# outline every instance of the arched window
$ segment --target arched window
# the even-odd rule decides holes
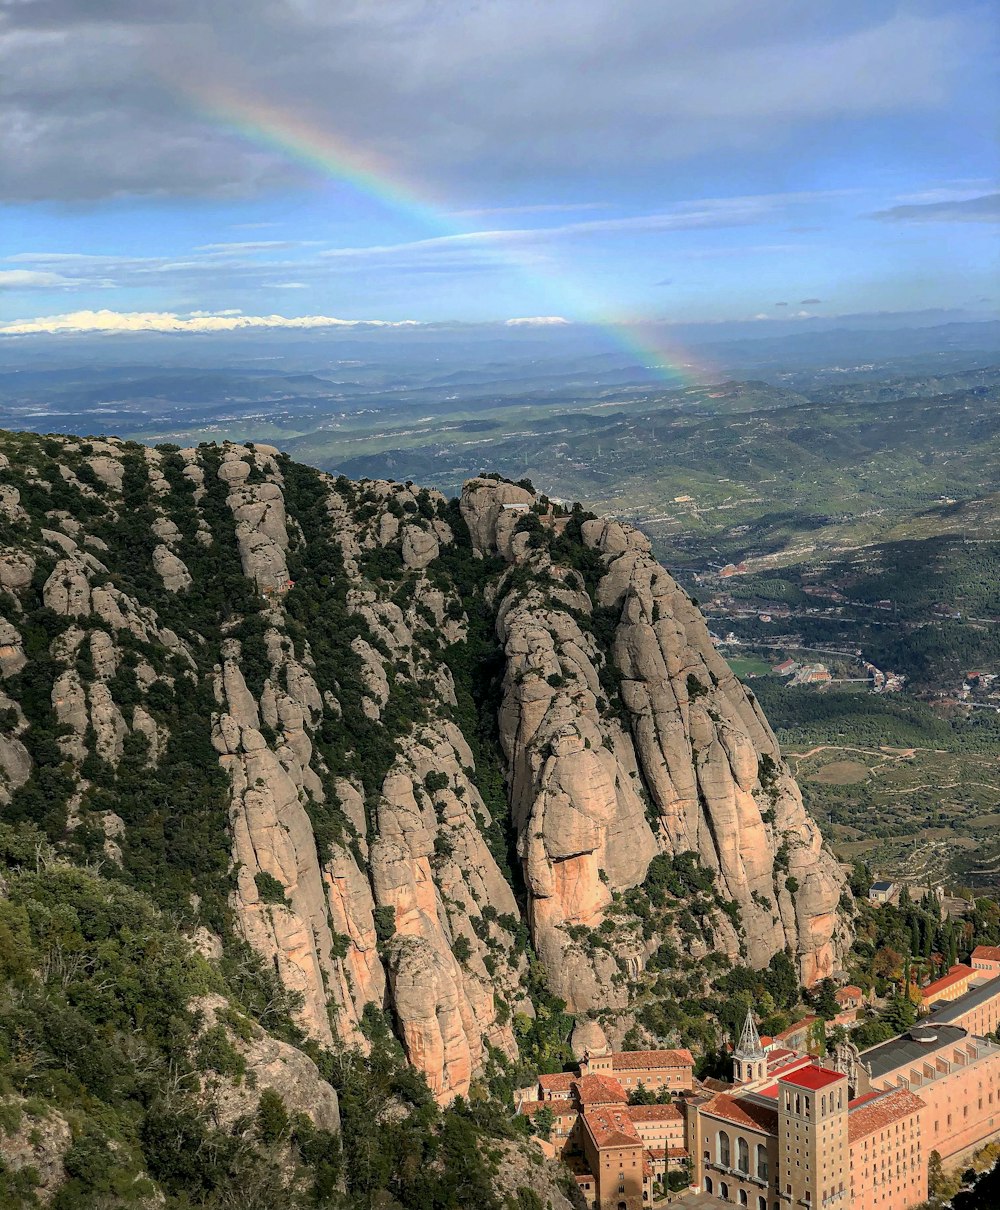
[[[704,1181],[706,1193],[711,1194],[713,1193],[713,1182],[711,1177],[706,1176]]]
[[[749,1173],[750,1169],[749,1148],[747,1141],[743,1137],[738,1137],[737,1142],[737,1166],[740,1171],[744,1173]]]
[[[718,1163],[724,1167],[729,1167],[731,1162],[730,1143],[728,1134],[724,1131],[720,1131],[717,1140],[717,1153]]]
[[[795,1113],[799,1115],[801,1114],[801,1098],[799,1094],[795,1094]]]
[[[757,1210],[767,1210],[767,1205],[766,1200],[763,1196],[759,1196],[757,1200]]]
[[[766,1147],[762,1144],[757,1144],[756,1151],[756,1172],[758,1179],[768,1181],[768,1159]]]
[[[826,1096],[824,1093],[821,1098],[821,1115],[825,1115],[827,1107],[827,1101]]]
[[[727,1201],[729,1200],[729,1188],[727,1182],[721,1182],[719,1195],[722,1200]]]
[[[739,1189],[739,1205],[742,1207],[748,1207],[748,1196],[745,1190]]]

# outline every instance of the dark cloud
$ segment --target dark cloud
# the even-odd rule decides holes
[[[740,0],[705,0],[697,5],[664,5],[661,0],[632,0],[626,18],[616,0],[504,0],[503,4],[431,0],[212,0],[163,0],[144,6],[129,0],[32,0],[0,6],[0,176],[6,200],[79,200],[121,195],[243,195],[314,179],[314,170],[237,133],[263,121],[265,106],[284,108],[299,120],[373,153],[396,175],[430,181],[459,194],[467,181],[526,185],[579,172],[626,172],[690,155],[766,148],[803,123],[919,109],[944,93],[965,28],[962,16],[873,7],[869,0],[814,0],[806,15],[797,0],[771,0],[765,7]]]
[[[1000,192],[968,199],[901,205],[873,213],[869,217],[883,221],[896,222],[978,222],[988,223],[1000,222]]]

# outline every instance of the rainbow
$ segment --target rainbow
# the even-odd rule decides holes
[[[277,151],[329,179],[344,184],[391,211],[416,221],[432,235],[459,239],[469,234],[441,202],[428,197],[424,190],[405,181],[393,167],[368,148],[363,148],[287,110],[219,84],[187,83],[184,91],[187,99],[202,117],[222,125],[253,144]],[[598,315],[582,299],[584,293],[564,276],[540,276],[536,268],[521,261],[512,246],[483,244],[477,246],[506,266],[517,270],[558,307],[605,331],[616,344],[672,385],[699,385],[718,377],[679,348],[668,348],[653,323]]]

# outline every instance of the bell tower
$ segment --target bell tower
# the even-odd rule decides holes
[[[747,1084],[763,1079],[767,1073],[767,1058],[761,1043],[751,1010],[748,1010],[739,1041],[734,1052],[734,1079],[736,1083]]]

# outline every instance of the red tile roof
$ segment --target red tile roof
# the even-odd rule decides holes
[[[591,1110],[583,1114],[583,1120],[597,1147],[642,1146],[642,1140],[630,1119],[624,1106],[618,1108],[610,1106]]]
[[[798,1034],[802,1030],[810,1028],[819,1018],[815,1015],[808,1015],[774,1036],[776,1041],[781,1041]]]
[[[670,1049],[666,1050],[638,1051],[619,1052],[612,1055],[613,1069],[617,1071],[652,1070],[681,1067],[693,1067],[694,1061],[692,1054],[689,1049]]]
[[[850,1143],[916,1113],[926,1105],[923,1100],[905,1088],[895,1088],[887,1091],[860,1098],[850,1106],[848,1121]]]
[[[602,1074],[590,1074],[578,1078],[574,1085],[576,1093],[583,1106],[624,1104],[628,1099],[625,1090],[617,1080]]]
[[[628,1113],[633,1122],[681,1121],[684,1117],[681,1111],[675,1104],[663,1105],[629,1106]]]
[[[923,988],[921,994],[925,1003],[933,1002],[934,997],[970,976],[975,974],[974,969],[970,966],[962,964],[957,964],[949,968],[947,974]]]
[[[863,999],[863,992],[861,988],[855,985],[846,985],[836,992],[835,997],[839,1003],[845,1000],[850,1000]]]
[[[810,1065],[778,1077],[781,1082],[812,1091],[818,1091],[846,1078],[842,1073],[815,1065]]]
[[[760,1105],[748,1097],[739,1098],[725,1094],[718,1094],[703,1106],[701,1112],[709,1114],[748,1128],[773,1134],[777,1132],[778,1124],[778,1113],[776,1107]]]
[[[563,1092],[570,1092],[578,1077],[571,1073],[555,1073],[540,1076],[538,1080],[539,1086],[545,1090]]]
[[[980,945],[974,949],[971,956],[973,961],[980,960],[996,962],[1000,962],[1000,946],[990,946]]]

